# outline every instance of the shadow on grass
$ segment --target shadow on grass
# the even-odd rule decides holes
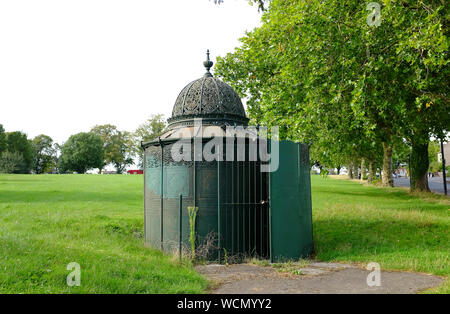
[[[408,200],[412,198],[420,198],[412,195],[411,195],[406,192],[402,191],[387,191],[384,189],[378,189],[372,188],[374,189],[368,189],[362,192],[351,192],[343,190],[336,190],[330,191],[326,189],[320,189],[320,193],[345,195],[362,197],[383,198],[392,200],[392,198],[400,200]]]
[[[314,219],[314,239],[318,258],[324,260],[329,260],[343,258],[358,259],[376,256],[389,256],[394,259],[399,258],[418,260],[421,270],[436,271],[433,267],[428,265],[430,257],[444,258],[449,250],[450,236],[448,232],[448,225],[443,221],[425,221],[397,220],[386,218],[382,219],[336,218],[319,218]],[[449,265],[443,264],[440,273],[450,273]]]

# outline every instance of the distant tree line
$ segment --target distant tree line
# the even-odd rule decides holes
[[[116,126],[109,124],[95,126],[88,132],[83,132],[72,135],[68,140],[61,144],[55,143],[50,136],[42,134],[30,139],[22,131],[6,132],[2,124],[0,124],[0,173],[13,173],[24,174],[33,173],[37,174],[48,173],[85,173],[89,170],[98,169],[100,173],[107,165],[111,165],[115,168],[117,173],[123,173],[128,166],[136,163],[142,168],[142,156],[141,141],[148,141],[154,139],[164,131],[166,124],[163,114],[153,115],[133,132],[119,130]]]

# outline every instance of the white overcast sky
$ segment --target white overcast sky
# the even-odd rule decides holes
[[[152,114],[162,113],[169,117],[176,98],[181,89],[191,81],[202,76],[206,49],[210,48],[212,60],[217,56],[230,52],[239,44],[238,39],[259,24],[261,15],[255,6],[250,6],[246,0],[227,0],[219,6],[211,0],[70,0],[0,0],[0,122],[7,131],[20,130],[33,137],[39,134],[47,134],[60,144],[72,134],[88,130],[96,124],[116,124],[120,129],[132,131]]]

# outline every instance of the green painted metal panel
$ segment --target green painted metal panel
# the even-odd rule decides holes
[[[180,193],[184,197],[189,197],[189,190],[190,185],[189,176],[189,168],[185,166],[164,166],[164,198],[176,199],[178,200]]]
[[[178,249],[180,236],[180,229],[179,198],[181,193],[183,198],[182,203],[182,233],[181,235],[183,247],[188,247],[189,227],[189,223],[187,207],[193,205],[192,196],[192,170],[188,165],[184,164],[177,165],[171,164],[164,164],[163,173],[163,197],[161,203],[161,155],[157,156],[161,151],[161,147],[154,147],[146,150],[144,175],[145,179],[145,195],[144,199],[145,209],[145,241],[147,245],[157,248],[161,248],[161,234],[163,237],[163,247],[166,252],[173,252]],[[161,213],[163,215],[163,228],[161,231]],[[166,149],[165,154],[170,154],[170,150]],[[163,211],[161,212],[161,206],[163,204]]]
[[[185,166],[165,166],[163,180],[164,178],[164,198],[178,198],[181,193],[185,197],[189,197],[189,169]],[[145,176],[147,188],[151,191],[156,195],[161,196],[161,171],[159,166],[154,168],[145,168]]]
[[[145,170],[145,178],[146,188],[150,191],[155,195],[160,196],[161,194],[161,183],[160,185],[161,179],[161,172],[160,167],[156,167],[152,168],[148,167]]]
[[[269,194],[270,198],[271,260],[276,261],[296,260],[307,256],[313,252],[311,201],[311,192],[309,166],[309,155],[307,145],[285,141],[279,141],[279,165],[278,170],[270,173],[270,189]]]
[[[144,199],[145,213],[145,243],[151,247],[160,248],[161,221],[160,219],[161,201],[160,192],[161,190],[160,185],[161,171],[160,162],[155,161],[153,157],[146,154],[145,158],[146,160],[144,173],[145,175],[145,186],[144,191],[145,195]]]

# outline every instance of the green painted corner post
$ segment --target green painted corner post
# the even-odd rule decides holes
[[[277,262],[282,262],[286,260],[303,258],[311,254],[313,249],[312,219],[311,206],[310,173],[309,168],[309,153],[306,145],[287,141],[280,141],[279,144],[280,157],[279,162],[279,168],[275,171],[271,171],[269,177],[269,214],[270,246],[271,260]],[[295,168],[297,175],[292,175]]]
[[[143,207],[144,213],[144,245],[148,244],[147,243],[147,217],[145,205],[146,187],[146,176],[147,178],[146,171],[147,173],[146,164],[146,154],[144,149],[143,160],[143,179],[144,183],[143,187],[144,203],[143,201],[144,209]],[[141,148],[142,146],[142,141],[141,143]]]
[[[181,262],[182,256],[182,194],[180,194],[179,197],[179,249],[178,247],[179,253],[179,258]]]
[[[218,219],[217,223],[218,225],[217,229],[218,233],[218,262],[220,265],[221,261],[221,211],[220,196],[221,198],[220,191],[220,162],[218,159],[217,164],[217,215]]]
[[[164,204],[163,198],[164,194],[163,190],[164,186],[164,160],[163,162],[164,152],[163,145],[161,141],[161,138],[159,138],[159,142],[161,147],[161,176],[160,191],[161,195],[160,204],[160,247],[162,251],[164,250],[163,237],[164,224],[163,221],[164,211],[163,206],[164,208]]]
[[[274,263],[273,249],[272,240],[272,227],[273,229],[272,222],[272,211],[271,190],[271,175],[270,171],[268,177],[267,175],[268,185],[269,191],[267,195],[268,205],[268,230],[269,234],[268,239],[268,245],[269,253],[270,263]],[[268,139],[268,152],[271,153],[271,145],[272,141]]]
[[[269,253],[270,263],[274,263],[273,249],[272,240],[272,227],[273,229],[272,222],[272,206],[270,189],[271,183],[271,179],[269,174],[268,177],[268,184],[269,188],[268,199],[268,230],[269,234],[268,239],[268,245]]]

